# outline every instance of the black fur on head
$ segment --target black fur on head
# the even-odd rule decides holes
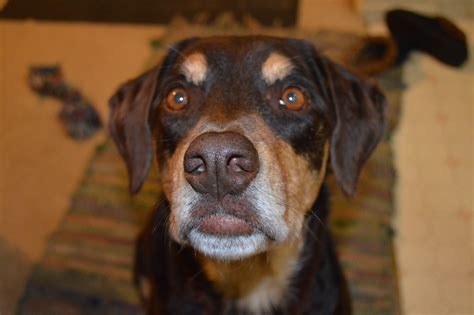
[[[219,53],[219,49],[236,52],[235,60],[243,63],[241,70],[237,75],[246,76],[247,83],[243,83],[230,90],[223,88],[235,100],[242,100],[244,104],[255,100],[259,102],[251,109],[243,106],[240,110],[252,110],[258,113],[276,134],[290,143],[297,152],[308,155],[316,164],[320,164],[320,150],[325,141],[330,137],[330,161],[338,184],[345,193],[351,195],[355,192],[357,180],[361,169],[383,134],[385,123],[385,98],[377,86],[373,83],[357,76],[318,53],[311,44],[300,40],[257,36],[251,37],[193,39],[182,41],[172,47],[163,62],[137,78],[129,81],[122,85],[109,101],[110,111],[109,127],[111,135],[127,165],[131,194],[139,191],[146,177],[151,162],[152,152],[152,136],[154,128],[166,134],[165,138],[170,141],[160,144],[163,151],[172,151],[180,137],[189,129],[201,111],[197,107],[187,118],[188,123],[172,117],[165,117],[160,109],[162,94],[166,93],[164,83],[169,75],[175,74],[175,64],[186,51],[197,49],[207,55],[211,64],[221,65],[226,62]],[[252,72],[260,71],[260,62],[272,51],[282,52],[296,64],[297,73],[293,79],[302,83],[312,96],[314,105],[306,117],[284,116],[264,107],[265,97],[263,92],[264,84],[256,79]],[[246,48],[253,49],[259,47],[253,61],[239,56]],[[235,73],[227,73],[227,77],[221,73],[222,77],[213,77],[214,89],[220,81],[224,86]],[[314,130],[315,121],[319,121],[324,127],[322,132],[318,133]],[[244,63],[251,66],[244,70]],[[201,104],[202,110],[206,110],[205,104]],[[213,91],[206,90],[207,95]]]
[[[353,195],[356,190],[357,180],[362,167],[381,138],[385,129],[386,100],[384,95],[375,83],[357,76],[343,67],[331,61],[326,57],[317,52],[313,45],[305,41],[295,40],[293,44],[300,47],[301,51],[307,59],[319,91],[325,100],[331,136],[331,145],[330,149],[331,165],[338,184],[346,194]]]
[[[156,101],[159,97],[158,83],[172,67],[177,58],[180,54],[180,50],[187,45],[195,40],[191,38],[180,42],[170,48],[169,53],[162,62],[138,77],[128,81],[120,86],[109,101],[110,114],[109,119],[109,127],[110,133],[119,150],[119,151],[126,163],[129,176],[129,189],[131,194],[137,193],[140,189],[146,177],[151,163],[152,153],[152,130],[155,124],[155,118],[153,114],[157,110],[156,106],[158,105]]]

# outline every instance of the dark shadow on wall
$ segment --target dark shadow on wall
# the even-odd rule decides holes
[[[148,0],[46,0],[39,1],[31,0],[10,0],[0,14],[0,18],[17,19],[33,19],[63,21],[82,21],[105,22],[136,23],[146,24],[161,23],[167,23],[176,15],[184,16],[188,19],[193,19],[199,15],[205,14],[211,22],[215,17],[224,12],[230,12],[239,19],[250,15],[264,25],[272,25],[293,26],[296,22],[297,6],[298,0],[228,0],[224,1],[214,0],[176,0],[170,1]]]
[[[32,267],[32,262],[21,252],[3,239],[0,238],[0,314],[15,314],[15,310],[17,302],[23,291]]]

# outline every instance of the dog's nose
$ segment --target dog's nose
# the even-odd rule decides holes
[[[259,164],[258,155],[256,149],[249,139],[242,135],[235,132],[209,132],[199,136],[191,143],[184,156],[184,164],[185,178],[196,191],[202,193],[209,193],[218,200],[228,194],[238,194],[244,191],[245,189],[255,177],[258,172]]]

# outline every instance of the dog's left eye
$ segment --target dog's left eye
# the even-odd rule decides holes
[[[174,111],[178,111],[183,109],[188,103],[188,95],[186,91],[182,88],[175,88],[168,93],[167,100],[167,104],[166,104],[168,108]]]
[[[300,89],[294,87],[290,87],[285,90],[282,94],[279,101],[280,106],[285,107],[285,108],[290,110],[295,111],[301,110],[304,106],[306,102],[305,101],[305,97],[303,93]]]

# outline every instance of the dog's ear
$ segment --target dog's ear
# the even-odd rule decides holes
[[[320,93],[324,99],[327,106],[329,124],[331,128],[330,151],[330,162],[338,184],[344,193],[352,196],[356,190],[358,177],[363,165],[369,157],[382,136],[385,128],[386,98],[375,83],[354,74],[320,54],[316,50],[310,43],[304,43],[305,55],[309,57],[311,70]]]
[[[156,66],[144,74],[121,85],[110,99],[109,104],[110,113],[109,120],[109,127],[110,133],[119,150],[120,153],[126,163],[129,177],[129,190],[131,194],[137,193],[140,189],[146,177],[151,163],[152,155],[152,131],[154,126],[156,108],[159,103],[159,83],[162,77],[166,76],[166,72],[170,70],[172,65],[181,54],[183,48],[196,39],[192,38],[180,42],[170,48],[169,52],[161,64]]]
[[[317,62],[321,67],[325,81],[323,88],[327,90],[326,97],[332,108],[331,113],[333,126],[331,135],[330,150],[331,165],[338,184],[346,194],[351,195],[355,193],[360,171],[381,138],[385,129],[386,98],[375,83],[357,76],[341,66],[334,63],[325,57],[319,55]]]
[[[133,194],[139,191],[146,177],[151,163],[152,153],[152,145],[151,128],[149,118],[152,105],[155,96],[159,72],[159,67],[156,66],[144,74],[121,85],[109,101],[110,116],[109,117],[109,127],[110,133],[122,156],[126,163],[129,176],[129,190]]]

